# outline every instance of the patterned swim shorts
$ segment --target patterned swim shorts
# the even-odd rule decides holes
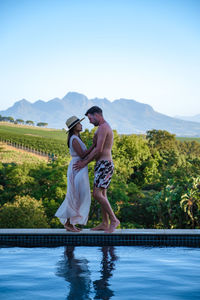
[[[107,189],[109,185],[110,184],[114,169],[114,165],[112,161],[106,160],[99,160],[101,161],[97,161],[97,162],[94,169],[94,185],[95,187],[99,187],[106,188]]]

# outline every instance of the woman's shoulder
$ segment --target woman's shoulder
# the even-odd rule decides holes
[[[72,143],[75,138],[80,144],[80,138],[78,136],[74,135],[72,135],[70,139],[70,146],[72,146]]]
[[[76,135],[72,135],[71,138],[71,142],[75,139],[79,141],[80,141],[80,138]]]

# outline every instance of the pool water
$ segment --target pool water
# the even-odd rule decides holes
[[[165,300],[178,299],[200,299],[200,248],[145,247],[117,246],[95,247],[70,247],[44,248],[0,248],[0,299],[12,300],[41,299],[59,299],[81,300],[98,299],[141,300],[145,299],[149,300],[154,299]]]

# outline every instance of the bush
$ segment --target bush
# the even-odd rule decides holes
[[[42,202],[30,197],[31,196],[26,196],[20,197],[18,195],[13,203],[6,203],[1,207],[0,212],[0,227],[3,228],[48,228],[49,226],[47,222],[47,218],[44,212],[44,209],[42,205]]]

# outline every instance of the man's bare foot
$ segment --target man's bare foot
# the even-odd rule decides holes
[[[109,229],[109,225],[106,225],[102,223],[101,223],[95,227],[90,229],[90,230],[97,231],[101,230],[104,231]]]
[[[104,231],[107,233],[113,233],[117,227],[120,223],[121,222],[117,219],[116,221],[111,221],[109,228],[106,230]]]

